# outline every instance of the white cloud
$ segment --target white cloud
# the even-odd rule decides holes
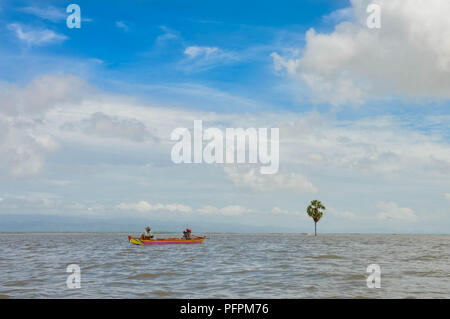
[[[235,52],[227,51],[217,47],[199,46],[190,46],[184,49],[184,53],[188,58],[182,62],[186,70],[193,71],[202,71],[213,68],[219,66],[237,62],[239,59],[238,55]]]
[[[56,22],[64,20],[67,18],[68,14],[66,14],[64,8],[57,8],[52,6],[44,7],[37,7],[27,6],[29,7],[24,7],[19,9],[19,11],[30,14],[34,15],[43,19],[49,20],[53,22]]]
[[[54,137],[45,131],[45,126],[42,117],[47,111],[58,105],[63,106],[70,102],[75,102],[80,100],[79,94],[85,87],[84,82],[78,78],[70,76],[45,76],[37,77],[26,86],[22,88],[6,83],[0,83],[0,154],[0,168],[10,175],[23,177],[35,175],[41,173],[44,167],[46,154],[57,149],[58,144]]]
[[[107,138],[123,138],[139,142],[145,141],[150,139],[155,140],[157,139],[150,133],[142,122],[136,119],[130,118],[120,118],[116,116],[110,116],[100,112],[96,112],[89,118],[83,121],[82,124],[85,133]]]
[[[83,90],[83,95],[87,95],[88,91],[87,85],[79,78],[71,75],[43,75],[35,78],[23,88],[18,87],[13,84],[0,83],[0,114],[13,115],[24,115],[26,116],[41,113],[57,105],[61,106],[70,102],[76,102],[81,100],[81,93]]]
[[[298,116],[292,115],[291,120],[276,124],[280,128],[280,160],[303,165],[309,167],[321,167],[325,169],[333,169],[350,170],[361,173],[370,174],[398,174],[410,172],[414,173],[436,171],[449,173],[450,153],[450,146],[442,136],[424,133],[406,127],[409,122],[404,122],[396,117],[378,117],[364,118],[354,121],[338,121],[334,119],[312,113],[306,115]]]
[[[54,43],[61,42],[67,39],[65,35],[57,33],[51,30],[47,29],[39,29],[27,26],[22,25],[17,23],[12,23],[7,26],[8,29],[14,32],[14,33],[18,39],[30,45],[41,45]]]
[[[450,173],[450,160],[447,158],[442,158],[438,159],[433,155],[429,155],[429,160],[427,164],[426,163],[425,168],[445,175],[449,175]]]
[[[414,211],[410,208],[404,207],[400,207],[397,203],[393,202],[381,202],[377,204],[377,207],[380,211],[377,216],[379,218],[385,220],[395,220],[407,222],[417,222],[418,218]]]
[[[48,20],[56,23],[61,21],[65,21],[69,15],[69,13],[66,13],[66,7],[58,7],[50,6],[44,7],[38,6],[34,7],[29,5],[28,7],[24,7],[17,9],[20,11],[29,14],[33,15],[42,19]],[[90,22],[94,20],[86,17],[82,13],[82,22]]]
[[[446,199],[450,200],[450,193],[445,193],[444,196]]]
[[[156,42],[160,44],[164,43],[166,41],[179,40],[182,38],[181,37],[178,31],[171,29],[165,26],[160,26],[159,29],[163,31],[163,34],[157,37]]]
[[[174,85],[146,85],[145,90],[151,90],[155,92],[164,92],[173,96],[177,96],[181,100],[194,100],[196,104],[205,105],[209,106],[213,104],[219,109],[223,108],[240,110],[244,109],[254,109],[265,105],[259,101],[240,96],[237,96],[224,91],[209,87],[209,86],[193,83],[181,83]],[[222,117],[229,117],[228,114],[221,114]],[[203,113],[203,117],[208,114]]]
[[[197,209],[193,210],[190,206],[182,204],[152,204],[146,201],[141,201],[136,203],[121,203],[115,207],[116,209],[125,210],[129,211],[132,210],[140,212],[159,211],[164,211],[177,212],[187,214],[213,215],[230,216],[238,216],[246,214],[254,213],[257,211],[238,205],[231,205],[220,208],[211,205],[207,205]]]
[[[258,191],[290,191],[298,193],[313,193],[318,190],[303,175],[295,173],[287,173],[289,174],[280,173],[269,175],[262,175],[258,173],[260,171],[255,168],[250,168],[248,169],[244,167],[239,168],[233,167],[225,167],[224,170],[228,179],[232,181],[235,186],[242,187],[246,187]]]
[[[350,7],[345,8],[339,9],[327,15],[323,16],[322,20],[326,23],[331,23],[335,24],[350,20],[353,18],[353,9]]]
[[[252,213],[256,212],[243,206],[237,205],[230,205],[222,208],[218,208],[214,206],[205,206],[197,210],[197,212],[201,214],[212,215],[234,216],[238,216],[251,213]]]
[[[237,169],[229,167],[225,169],[226,176],[237,186],[260,191],[282,190],[304,192],[314,192],[318,187],[309,181],[311,168],[316,168],[370,174],[411,174],[450,173],[450,146],[441,133],[426,133],[413,129],[411,123],[396,117],[372,117],[349,121],[338,120],[315,113],[303,114],[283,113],[275,114],[269,113],[247,114],[231,113],[223,114],[164,107],[141,103],[123,97],[96,92],[80,79],[73,76],[40,76],[22,88],[10,84],[0,83],[0,115],[4,115],[2,146],[10,151],[12,145],[27,145],[20,153],[33,151],[34,156],[15,156],[25,162],[26,158],[32,159],[31,171],[41,171],[46,152],[55,150],[55,143],[69,143],[77,138],[77,143],[89,145],[97,143],[104,146],[104,137],[119,137],[125,141],[143,141],[160,139],[162,144],[170,146],[168,138],[174,127],[191,127],[194,119],[202,118],[211,127],[280,127],[280,160],[287,168],[274,176],[261,176],[247,167]],[[246,102],[217,91],[210,91],[201,88],[188,88],[198,94],[206,91],[209,99],[242,105]],[[289,170],[295,167],[297,173],[290,174]],[[421,124],[426,127],[427,123],[425,117]],[[18,129],[7,134],[6,129]],[[63,130],[70,125],[74,130]],[[7,135],[11,142],[4,141]]]
[[[272,208],[272,213],[276,214],[277,215],[285,215],[300,216],[305,217],[306,215],[306,211],[304,212],[298,211],[294,211],[282,209],[277,206],[276,206]]]
[[[184,52],[188,57],[192,59],[200,57],[206,58],[207,59],[212,57],[220,53],[222,51],[217,47],[212,47],[190,46],[185,49]]]
[[[427,98],[446,99],[450,98],[450,28],[450,2],[446,0],[423,1],[411,0],[380,0],[382,25],[381,29],[369,29],[366,25],[367,14],[366,9],[371,0],[352,0],[352,9],[356,20],[340,22],[330,34],[318,33],[312,28],[306,34],[306,45],[300,56],[282,57],[276,53],[272,53],[275,69],[279,71],[284,70],[291,76],[307,86],[310,90],[310,98],[316,102],[326,102],[336,105],[351,103],[358,104],[371,97],[388,96],[399,96],[409,98]]]
[[[328,212],[332,215],[339,218],[349,219],[353,219],[357,218],[357,215],[354,213],[350,211],[345,210],[343,211],[337,210],[331,207],[328,207],[326,211],[327,212]]]
[[[116,26],[124,31],[129,31],[130,28],[128,24],[123,21],[116,21]]]
[[[20,204],[20,207],[31,208],[35,207],[46,208],[55,208],[60,202],[60,198],[58,195],[50,193],[31,192],[26,194],[16,195],[6,195],[5,197],[8,203],[15,205]]]
[[[139,212],[160,211],[165,211],[178,212],[187,213],[193,210],[192,208],[186,205],[178,204],[161,204],[159,203],[155,204],[151,204],[146,201],[141,201],[137,203],[121,203],[115,207],[121,210],[134,210]]]
[[[3,168],[9,174],[14,176],[23,177],[37,174],[41,172],[44,166],[45,153],[53,151],[57,148],[57,144],[52,137],[44,135],[40,136],[33,132],[34,126],[32,122],[24,119],[8,119],[0,116],[0,152],[2,155],[0,158],[0,168]]]

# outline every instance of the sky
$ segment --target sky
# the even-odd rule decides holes
[[[446,0],[409,0],[197,1],[42,1],[0,0],[0,231],[141,231],[149,223],[154,231],[179,231],[187,227],[200,232],[267,232],[312,233],[314,228],[313,220],[305,214],[310,200],[319,199],[327,208],[317,228],[321,233],[450,233],[450,2]],[[202,120],[204,127],[231,128],[280,128],[280,168],[277,174],[261,176],[257,164],[175,164],[171,159],[171,132],[178,127],[193,128],[193,120]],[[81,28],[68,28],[66,7],[73,2],[81,8]],[[381,28],[367,27],[367,6],[373,3],[380,6]]]

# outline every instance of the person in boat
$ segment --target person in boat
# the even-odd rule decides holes
[[[146,230],[146,232],[142,234],[140,239],[143,240],[149,240],[154,238],[154,236],[152,235],[150,226],[147,226],[145,230]]]
[[[183,231],[183,235],[184,239],[188,240],[192,239],[191,234],[191,232],[192,234],[191,229],[187,228],[189,229],[185,229],[187,230]]]

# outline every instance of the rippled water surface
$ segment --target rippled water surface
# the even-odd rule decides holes
[[[212,235],[201,245],[138,246],[128,243],[126,234],[15,234],[11,235],[1,234],[0,239],[0,298],[450,298],[450,235],[322,235],[317,237],[300,235]],[[366,267],[373,263],[381,265],[381,289],[368,289],[366,283]],[[81,289],[68,289],[66,267],[70,264],[78,264],[81,268]]]

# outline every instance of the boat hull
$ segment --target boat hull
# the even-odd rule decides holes
[[[180,244],[199,244],[203,243],[206,237],[200,237],[194,238],[187,240],[183,238],[174,238],[158,239],[146,240],[142,240],[128,236],[129,242],[136,245],[159,245]]]

